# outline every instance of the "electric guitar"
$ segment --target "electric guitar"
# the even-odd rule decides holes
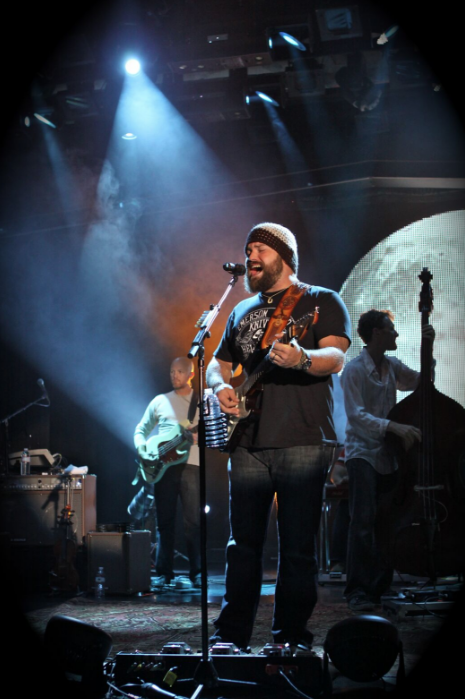
[[[259,405],[259,399],[264,389],[258,383],[262,376],[275,367],[269,357],[269,351],[250,376],[243,372],[237,377],[231,378],[231,384],[235,390],[238,401],[239,415],[227,415],[227,439],[221,450],[230,451],[236,446],[251,414],[260,412]],[[316,307],[314,312],[306,314],[296,321],[287,325],[283,336],[279,341],[284,344],[289,344],[294,340],[302,339],[310,326],[317,323],[320,308]],[[236,433],[236,428],[241,424],[241,429]]]
[[[188,456],[191,444],[193,444],[193,434],[198,433],[198,425],[189,430],[179,424],[173,425],[172,429],[160,435],[156,435],[150,438],[147,442],[146,449],[148,455],[152,455],[155,458],[148,459],[140,458],[136,460],[139,465],[140,474],[147,483],[157,483],[163,476],[169,467],[187,461]]]

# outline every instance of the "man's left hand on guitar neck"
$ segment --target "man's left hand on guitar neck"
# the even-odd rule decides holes
[[[277,366],[283,368],[297,368],[300,363],[302,356],[302,350],[296,341],[292,341],[288,344],[283,344],[279,339],[285,334],[280,332],[280,334],[273,343],[270,349],[269,356],[270,361]]]

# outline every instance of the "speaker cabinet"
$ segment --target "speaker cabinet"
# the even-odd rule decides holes
[[[29,476],[2,476],[0,480],[0,532],[9,534],[11,544],[15,546],[53,546],[60,534],[60,523],[62,512],[66,505],[68,493],[72,514],[70,521],[72,537],[78,545],[82,545],[87,532],[96,528],[96,475],[66,477],[45,475],[31,475]]]
[[[89,532],[87,539],[88,563],[88,591],[93,590],[95,577],[100,566],[104,567],[106,592],[110,594],[131,594],[150,590],[151,582],[150,572],[151,568],[151,532],[147,530],[122,532]]]

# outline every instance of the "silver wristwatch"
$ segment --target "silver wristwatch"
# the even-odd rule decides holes
[[[296,364],[293,368],[298,370],[307,371],[312,365],[312,361],[311,357],[307,355],[305,351],[301,348],[301,356],[297,365]]]

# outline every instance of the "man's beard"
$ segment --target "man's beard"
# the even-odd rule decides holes
[[[275,261],[266,266],[262,264],[262,272],[259,278],[249,278],[248,273],[244,278],[244,285],[246,290],[250,293],[265,292],[273,287],[274,285],[279,279],[283,271],[283,262],[280,256]]]

